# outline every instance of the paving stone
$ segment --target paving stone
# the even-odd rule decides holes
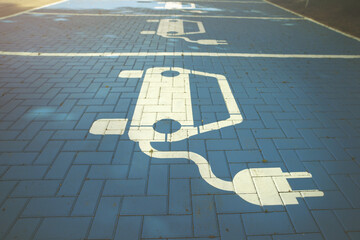
[[[88,179],[125,179],[127,175],[128,170],[128,166],[126,165],[92,165],[87,176]]]
[[[106,196],[126,196],[143,195],[145,192],[145,186],[146,182],[143,180],[132,180],[128,179],[130,180],[107,180],[104,188],[103,195]]]
[[[55,196],[55,195],[58,190],[60,186],[60,181],[58,180],[37,180],[33,181],[22,181],[18,183],[18,184],[14,190],[11,194],[12,197],[47,197]]]
[[[76,157],[75,162],[75,163],[80,164],[110,164],[110,161],[111,163],[113,153],[111,152],[79,152]]]
[[[88,239],[112,239],[117,217],[119,213],[120,202],[120,198],[114,197],[106,197],[101,199],[99,204],[93,221],[91,227],[88,237]]]
[[[37,159],[36,158],[35,164],[51,164],[58,154],[60,150],[63,145],[63,142],[59,141],[49,141]]]
[[[336,183],[339,187],[340,191],[344,194],[347,199],[351,204],[353,207],[358,208],[360,207],[360,189],[348,176],[344,175],[334,175],[333,178]]]
[[[84,239],[85,237],[91,221],[91,218],[87,217],[58,217],[54,218],[45,218],[37,232],[34,239],[65,239],[63,238],[70,239]]]
[[[245,229],[244,231],[242,220],[239,214],[225,214],[221,215],[218,215],[219,222],[219,226],[221,234],[222,239],[226,240],[229,239],[229,240],[234,239],[244,239],[246,238]]]
[[[314,194],[310,192],[304,192],[303,195],[307,204],[311,210],[314,209],[342,209],[351,208],[351,206],[340,191],[324,191],[324,196],[322,197],[317,197],[315,192],[315,194]]]
[[[285,240],[289,239],[296,240],[322,240],[324,239],[320,233],[302,233],[304,234],[300,234],[282,235],[273,235],[273,240]]]
[[[215,205],[215,202],[212,196],[192,196],[193,212],[195,213],[193,216],[194,234],[196,237],[219,236],[219,231],[217,221]]]
[[[68,216],[69,214],[74,201],[74,198],[68,197],[61,198],[57,198],[53,197],[54,198],[32,198],[27,205],[23,213],[22,212],[22,216],[27,217],[38,217],[59,216]]]
[[[334,182],[333,181],[321,165],[320,162],[305,162],[304,164],[305,166],[312,175],[312,177],[319,189],[320,190],[336,190],[338,189]]]
[[[138,216],[120,216],[117,227],[116,233],[114,239],[121,240],[125,240],[140,239],[141,237],[141,233],[142,217]]]
[[[289,218],[286,213],[282,212],[270,212],[268,213],[251,213],[243,214],[242,216],[245,228],[246,233],[250,235],[254,235],[277,234],[282,234],[293,233],[293,229]]]
[[[37,154],[35,153],[1,153],[0,156],[0,164],[3,165],[9,166],[14,165],[30,165],[36,158]]]
[[[256,142],[252,132],[250,130],[246,129],[236,129],[240,143],[242,148],[247,150],[252,149],[257,149],[259,148]]]
[[[314,220],[303,199],[301,198],[300,193],[294,192],[290,193],[280,193],[281,198],[285,206],[296,232],[301,233],[311,232],[315,232],[319,231]],[[296,197],[296,199],[297,203],[293,201],[294,197]]]
[[[281,161],[281,158],[274,144],[271,139],[257,139],[258,144],[262,154],[264,157],[264,159],[270,162],[276,162]]]
[[[25,206],[27,201],[28,200],[24,198],[21,198],[17,199],[7,199],[4,204],[3,203],[1,207],[0,218],[0,227],[1,225],[0,232],[0,238],[4,238],[8,230],[9,230],[20,214]]]
[[[193,178],[200,178],[201,176],[199,172],[198,166],[194,164],[173,164],[171,165],[170,166],[170,178]]]
[[[31,180],[42,179],[42,178],[47,170],[47,166],[12,166],[5,174],[2,178],[5,180]]]
[[[103,186],[103,181],[97,180],[87,180],[89,181],[85,181],[80,193],[76,201],[76,203],[72,212],[72,216],[93,216],[97,205],[98,204],[98,200]]]
[[[358,209],[346,209],[342,210],[335,210],[334,212],[337,218],[340,222],[343,227],[346,231],[359,231],[360,227],[358,223],[359,223],[360,217],[360,210]]]
[[[170,179],[169,198],[169,213],[172,214],[191,214],[192,210],[191,202],[190,187],[190,180],[186,179]]]
[[[236,163],[255,162],[261,162],[263,159],[260,152],[256,150],[251,150],[249,151],[226,151],[226,155],[228,162],[232,163]]]
[[[332,212],[328,210],[323,210],[325,211],[312,211],[312,213],[315,219],[321,230],[321,231],[325,238],[330,240],[335,239],[348,239],[340,223]]]
[[[192,221],[191,216],[187,216],[177,215],[173,216],[169,215],[167,216],[145,216],[144,219],[142,237],[145,238],[179,238],[184,237],[188,238],[193,236],[192,229]]]
[[[25,218],[23,219],[18,219],[14,225],[11,230],[4,239],[8,240],[13,239],[17,239],[30,240],[37,229],[38,226],[40,222],[40,218]]]
[[[68,173],[63,182],[57,195],[60,196],[77,196],[80,189],[83,183],[83,181],[88,170],[88,166],[82,166],[74,165],[69,169]]]
[[[72,163],[75,156],[75,153],[71,152],[63,152],[61,153],[60,153],[53,163],[51,167],[47,173],[45,177],[47,179],[63,179],[69,168]]]
[[[169,167],[166,165],[151,165],[150,168],[148,184],[147,189],[147,194],[152,195],[168,195],[168,187],[169,171]]]
[[[167,198],[163,196],[145,196],[143,197],[125,197],[123,201],[121,211],[121,215],[162,215],[167,213]]]

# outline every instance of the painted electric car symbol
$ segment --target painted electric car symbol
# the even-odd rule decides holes
[[[192,35],[201,34],[206,33],[203,23],[199,21],[194,21],[178,19],[163,19],[159,20],[149,20],[146,22],[159,22],[159,25],[157,31],[142,31],[141,34],[156,34],[163,37],[168,38],[179,38],[184,40],[188,42],[195,43],[203,45],[223,45],[228,43],[224,40],[204,39],[196,40],[192,40],[187,36]],[[185,32],[185,27],[184,27],[186,23],[194,24],[198,27],[198,31],[192,32]]]
[[[162,6],[157,6],[153,8],[157,9],[174,10],[179,10],[184,12],[195,13],[203,13],[207,12],[197,8],[195,3],[191,3],[173,2],[158,2],[158,4],[164,5]]]
[[[213,172],[209,163],[203,156],[191,151],[164,151],[155,149],[151,143],[171,142],[180,141],[199,134],[242,123],[243,118],[227,80],[223,75],[179,68],[160,67],[148,68],[145,73],[141,70],[125,70],[118,74],[120,78],[144,78],[127,134],[131,140],[137,142],[142,152],[149,156],[160,159],[183,158],[193,161],[198,167],[201,177],[210,185],[221,190],[234,192],[246,201],[258,205],[298,204],[296,197],[316,197],[323,196],[323,192],[316,190],[307,190],[293,191],[286,180],[290,178],[311,178],[311,174],[307,172],[282,172],[281,168],[255,168],[245,169],[237,173],[231,181],[218,178]],[[198,126],[194,125],[190,88],[190,75],[204,76],[216,79],[222,94],[229,115],[227,119]],[[90,130],[92,134],[101,135],[124,134],[128,124],[128,119],[99,119],[94,122]],[[287,201],[283,203],[273,198],[274,194],[268,194],[277,189],[255,187],[253,183],[259,181],[278,181],[282,186],[286,186]],[[155,127],[163,122],[171,123],[172,127],[167,130],[160,130]]]
[[[196,7],[195,3],[190,3],[172,2],[159,2],[157,3],[164,6],[156,6],[155,9],[165,9],[170,10],[175,9],[175,10],[192,9],[196,9]]]

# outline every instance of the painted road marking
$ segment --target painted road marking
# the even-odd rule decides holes
[[[17,16],[23,14],[28,13],[32,11],[48,7],[54,5],[62,3],[67,1],[69,0],[63,0],[53,3],[49,4],[39,7],[34,8],[27,10],[23,11],[10,15],[2,17],[0,17],[0,21],[1,20]]]
[[[163,19],[159,20],[148,20],[148,22],[159,22],[159,25],[157,31],[142,31],[141,34],[156,34],[165,38],[179,38],[184,40],[188,42],[195,43],[203,45],[225,45],[228,43],[224,40],[204,39],[196,40],[192,40],[186,36],[188,35],[201,34],[206,33],[205,27],[202,22],[198,21],[194,21],[178,19]],[[189,23],[196,24],[198,31],[192,32],[185,32],[185,23]]]
[[[276,180],[286,187],[287,192],[293,192],[286,179],[291,178],[312,178],[311,174],[307,172],[293,172],[285,173],[279,168],[253,168],[245,169],[237,173],[232,181],[222,180],[214,174],[208,161],[202,156],[194,152],[186,151],[162,151],[154,148],[150,143],[172,142],[184,140],[199,134],[243,123],[243,118],[227,80],[223,75],[191,70],[175,67],[154,67],[146,70],[128,133],[130,140],[138,143],[142,152],[151,157],[166,159],[184,158],[193,161],[198,167],[201,177],[210,185],[221,190],[234,192],[246,201],[259,206],[258,198],[247,198],[245,194],[254,193],[261,197],[261,206],[292,204],[298,204],[297,197],[305,196],[305,194],[295,195],[286,203],[274,198],[274,194],[278,194],[277,189],[258,188],[256,192],[256,188],[251,183],[259,180],[263,182]],[[223,97],[229,115],[227,119],[199,126],[194,125],[190,85],[190,75],[195,75],[209,77],[216,79]],[[99,119],[94,122],[88,132],[99,135],[120,135],[124,133],[128,119]],[[133,78],[141,77],[142,70],[123,70],[118,77]],[[295,192],[302,193],[312,192],[311,197],[322,197],[324,193],[312,188],[311,190],[300,190]],[[165,124],[165,128],[156,129],[156,124]]]
[[[174,17],[201,18],[214,18],[235,19],[244,19],[265,20],[305,20],[304,18],[294,17],[261,17],[239,16],[230,16],[208,15],[190,15],[168,14],[114,14],[110,13],[108,14],[98,13],[100,14],[92,13],[77,13],[55,12],[30,12],[26,14],[33,15],[54,15],[75,16],[86,16],[107,17]]]
[[[340,55],[306,54],[269,54],[247,53],[230,53],[208,52],[110,52],[98,53],[94,52],[84,53],[75,53],[71,52],[65,53],[55,53],[33,52],[20,52],[0,51],[0,55],[7,56],[17,56],[40,57],[135,57],[158,56],[182,57],[186,56],[197,57],[227,57],[250,58],[283,58],[316,59],[360,59],[360,55]]]
[[[330,26],[319,22],[311,18],[307,17],[295,12],[285,8],[281,6],[274,3],[270,2],[266,0],[263,0],[267,3],[283,10],[291,13],[304,19],[317,24],[331,30],[358,41],[360,41],[360,38],[357,37],[334,28]]]

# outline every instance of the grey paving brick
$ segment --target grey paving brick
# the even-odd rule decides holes
[[[104,188],[103,195],[106,196],[126,196],[143,195],[145,192],[145,188],[146,184],[145,180],[132,180],[128,179],[130,180],[107,180]]]
[[[141,196],[137,197],[124,197],[120,214],[123,215],[163,215],[167,213],[167,197],[163,196]]]
[[[37,229],[37,228],[40,223],[40,218],[25,218],[23,219],[18,219],[14,225],[9,233],[8,233],[4,239],[9,240],[17,239],[30,240]]]
[[[281,161],[281,158],[272,140],[270,139],[257,139],[258,144],[262,154],[264,157],[264,159],[270,162],[276,162]]]
[[[64,146],[63,149],[65,151],[96,151],[97,148],[99,143],[98,141],[67,141]]]
[[[360,227],[359,225],[360,217],[360,209],[345,209],[343,210],[335,210],[334,212],[337,218],[343,227],[346,231],[359,231]]]
[[[342,162],[336,161],[322,161],[322,164],[326,170],[329,174],[360,174],[360,166],[353,161],[340,161]]]
[[[252,133],[249,129],[236,129],[238,136],[242,149],[247,149],[245,150],[252,149],[257,149],[259,148]]]
[[[75,153],[73,152],[64,152],[60,153],[53,163],[51,167],[47,173],[45,177],[45,179],[63,179],[69,168],[75,156]]]
[[[296,240],[322,240],[324,239],[320,233],[302,233],[304,234],[300,234],[282,235],[273,235],[273,240],[285,240],[289,239]]]
[[[129,174],[129,178],[142,178],[146,179],[148,176],[148,172],[150,161],[150,157],[141,152],[134,152],[131,162]]]
[[[12,225],[16,220],[22,211],[25,205],[26,205],[27,199],[24,198],[20,199],[7,199],[3,205],[1,206],[0,219],[0,227],[1,225],[0,232],[0,238],[4,238],[6,233],[10,229]]]
[[[80,164],[110,164],[113,154],[112,152],[79,152],[76,157],[75,162],[75,163]]]
[[[300,233],[313,232],[317,232],[319,231],[313,218],[304,201],[301,197],[299,193],[291,192],[293,193],[280,193],[281,198],[284,203],[286,207],[287,213],[288,213],[296,232]],[[298,204],[293,203],[293,197],[296,197]]]
[[[98,200],[103,186],[103,181],[95,180],[88,180],[90,181],[85,181],[80,193],[76,201],[76,203],[72,212],[73,217],[74,216],[93,216],[97,205],[98,204]]]
[[[48,141],[51,137],[53,133],[52,131],[40,131],[33,139],[26,148],[25,150],[28,151],[41,151],[43,147],[47,144]]]
[[[144,219],[142,237],[145,238],[179,238],[184,237],[188,238],[193,236],[192,229],[192,223],[191,216],[187,216],[177,215],[173,216],[169,215],[167,216],[145,216]]]
[[[11,152],[9,153],[1,153],[0,156],[0,164],[3,165],[9,166],[10,165],[30,165],[35,159],[38,154],[37,153],[33,153],[15,152]]]
[[[172,164],[174,165],[170,165],[170,178],[201,178],[197,165],[193,164]]]
[[[322,209],[342,209],[351,208],[351,206],[347,200],[345,198],[341,192],[337,191],[324,191],[324,196],[322,197],[310,197],[313,195],[310,193],[303,193],[303,195],[307,204],[311,210]]]
[[[247,151],[226,151],[226,153],[227,161],[231,163],[236,163],[255,162],[260,162],[264,159],[263,158],[259,150],[249,150]]]
[[[68,216],[69,214],[74,201],[74,198],[67,197],[61,198],[51,197],[53,198],[33,198],[30,200],[22,214],[22,216],[27,217],[38,217],[59,216]]]
[[[48,167],[44,166],[12,166],[5,174],[2,178],[5,180],[31,180],[42,179],[42,178],[47,170]]]
[[[238,150],[240,149],[240,145],[239,145],[238,141],[234,140],[223,139],[221,140],[208,140],[206,141],[206,145],[208,150]]]
[[[112,239],[117,217],[118,215],[120,204],[120,198],[114,197],[110,197],[106,198],[101,198],[100,202],[96,211],[96,214],[93,221],[88,237],[90,239]]]
[[[345,175],[334,175],[333,178],[336,183],[339,187],[340,191],[344,194],[347,199],[351,204],[353,207],[358,208],[360,207],[360,189],[351,179],[351,178]]]
[[[77,196],[83,183],[83,181],[85,177],[88,170],[88,166],[83,166],[73,165],[69,170],[63,182],[57,195],[60,196]]]
[[[48,197],[55,196],[55,195],[58,190],[60,186],[60,181],[58,180],[37,180],[33,181],[20,181],[14,190],[11,194],[12,197]]]
[[[58,154],[60,150],[64,143],[61,141],[49,141],[45,147],[35,161],[35,164],[51,164]]]
[[[304,164],[305,166],[312,175],[313,179],[320,190],[336,190],[338,189],[334,182],[332,180],[321,165],[320,162],[305,162]]]
[[[168,187],[169,171],[169,167],[166,165],[151,165],[150,168],[148,184],[147,189],[147,194],[152,195],[168,195],[168,191],[169,185]]]
[[[334,157],[332,156],[330,152],[325,149],[302,149],[300,150],[296,150],[296,152],[298,155],[301,161],[313,161],[334,160]]]
[[[325,239],[329,240],[336,239],[349,239],[343,230],[343,229],[340,223],[336,218],[336,217],[333,212],[332,212],[328,210],[323,210],[325,211],[312,211],[312,213],[316,221],[320,228],[322,233],[325,237]]]
[[[54,218],[45,218],[37,232],[34,239],[84,239],[85,237],[91,221],[91,218],[85,217],[58,217]]]
[[[222,215],[218,215],[220,232],[221,232],[221,239],[227,240],[236,239],[245,239],[246,237],[245,231],[243,225],[242,220],[239,214],[224,214]]]
[[[289,218],[286,213],[282,212],[272,212],[268,213],[251,213],[243,214],[242,217],[244,224],[246,233],[250,235],[254,235],[277,234],[285,234],[294,232]]]
[[[141,235],[142,217],[138,216],[120,216],[116,230],[116,233],[114,239],[119,240],[125,240],[140,239]]]
[[[86,178],[93,179],[125,179],[127,175],[128,170],[128,166],[126,165],[92,165],[89,172]]]

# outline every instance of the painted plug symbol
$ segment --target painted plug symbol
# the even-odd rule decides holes
[[[146,22],[159,22],[159,25],[157,31],[142,31],[141,34],[156,34],[163,37],[168,38],[179,38],[184,40],[188,42],[195,43],[203,45],[227,45],[227,42],[224,40],[204,39],[196,40],[192,40],[186,36],[190,35],[201,34],[206,33],[203,23],[199,21],[194,21],[178,19],[163,19],[159,20],[149,20]],[[194,32],[185,32],[185,23],[195,24],[199,30]]]
[[[216,188],[227,191],[233,191],[245,200],[251,203],[259,205],[258,198],[250,197],[246,194],[250,193],[261,194],[262,190],[255,188],[253,183],[258,176],[257,172],[263,173],[265,171],[265,176],[275,177],[279,177],[283,179],[300,177],[305,178],[312,177],[308,172],[289,173],[283,173],[280,168],[269,169],[246,169],[239,172],[235,175],[233,181],[222,180],[214,174],[208,161],[202,156],[194,152],[182,151],[161,151],[154,148],[150,143],[172,141],[178,141],[190,138],[192,136],[241,123],[243,119],[226,77],[222,75],[190,70],[181,68],[154,67],[147,70],[145,74],[141,71],[132,70],[128,71],[122,71],[119,75],[120,78],[141,78],[144,74],[144,78],[129,128],[128,135],[130,139],[138,143],[142,152],[149,156],[162,159],[177,158],[184,158],[193,161],[197,166],[201,176],[207,183]],[[216,79],[224,99],[229,116],[227,119],[199,126],[194,126],[193,114],[190,89],[190,74],[214,78]],[[127,119],[99,119],[93,123],[89,133],[102,135],[111,134],[124,134],[127,124]],[[170,126],[167,131],[163,131],[156,128],[156,125],[166,121]],[[261,205],[274,204],[270,201],[263,201]],[[291,201],[293,204],[296,200],[296,197]]]

